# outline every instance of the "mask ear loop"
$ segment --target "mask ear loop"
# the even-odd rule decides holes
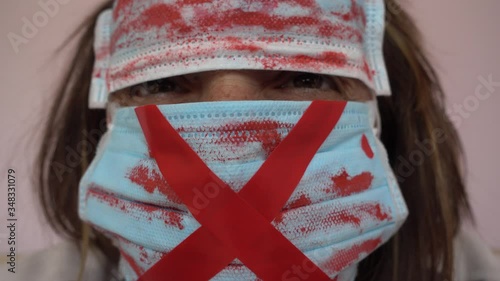
[[[110,57],[110,45],[113,19],[112,16],[112,10],[110,9],[104,11],[99,15],[94,33],[94,49],[95,59],[91,81],[89,97],[89,109],[105,109],[109,93],[106,77],[108,72]]]
[[[378,138],[380,139],[382,127],[381,120],[380,112],[379,110],[377,98],[375,95],[372,95],[372,99],[366,102],[366,103],[369,107],[369,115],[370,121],[374,135]]]
[[[116,112],[122,106],[116,102],[111,102],[113,101],[109,102],[108,102],[106,106],[106,118],[107,130],[110,131],[113,129],[114,125],[114,121]]]

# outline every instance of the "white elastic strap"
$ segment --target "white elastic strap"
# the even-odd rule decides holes
[[[370,100],[365,103],[369,106],[369,115],[371,126],[375,136],[378,138],[380,138],[382,127],[380,113],[378,106],[377,98],[375,96]]]
[[[96,56],[96,60],[94,63],[93,71],[90,88],[89,99],[89,108],[94,109],[105,109],[109,92],[105,78],[108,70],[110,57],[109,48],[110,48],[111,28],[113,21],[112,14],[112,10],[109,9],[104,11],[100,14],[96,23],[94,45],[94,52]]]
[[[104,79],[100,78],[92,78],[91,83],[89,97],[89,108],[92,109],[100,109],[105,108],[108,96],[108,95],[106,87],[106,82]]]

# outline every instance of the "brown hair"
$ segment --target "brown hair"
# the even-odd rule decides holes
[[[396,174],[410,212],[408,219],[397,234],[387,243],[361,262],[356,280],[413,281],[453,280],[453,239],[463,219],[471,216],[461,172],[462,150],[456,131],[444,112],[444,95],[438,79],[421,46],[421,38],[413,21],[393,0],[386,0],[386,24],[384,44],[384,54],[393,95],[378,98],[382,121],[382,140],[388,152],[391,165]],[[79,279],[81,279],[88,246],[95,246],[102,251],[109,261],[109,272],[118,264],[119,252],[106,237],[80,220],[77,208],[78,183],[95,153],[95,146],[105,129],[105,110],[88,110],[87,101],[94,58],[93,45],[95,23],[99,12],[112,6],[110,1],[98,9],[78,30],[83,31],[71,66],[59,89],[44,130],[44,137],[37,163],[38,191],[43,210],[52,228],[81,245],[82,261]],[[76,152],[80,161],[68,162],[68,151]],[[419,154],[419,161],[414,159]]]

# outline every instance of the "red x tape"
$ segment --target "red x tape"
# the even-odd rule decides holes
[[[136,112],[147,141],[151,155],[156,161],[163,176],[179,197],[202,226],[140,277],[139,281],[167,280],[207,280],[213,277],[237,257],[260,278],[266,280],[278,280],[295,265],[307,265],[311,280],[329,280],[328,276],[311,261],[270,223],[286,203],[298,184],[311,160],[321,145],[334,128],[346,106],[346,102],[332,101],[313,101],[302,117],[288,135],[275,149],[253,177],[243,188],[240,193],[236,193],[213,173],[170,124],[155,105],[137,107]],[[207,187],[217,190],[217,194],[203,209],[196,205],[195,195]]]

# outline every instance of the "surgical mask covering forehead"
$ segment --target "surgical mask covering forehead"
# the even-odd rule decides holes
[[[389,164],[385,150],[373,130],[373,117],[367,104],[356,102],[326,101],[222,101],[120,108],[114,116],[114,124],[100,141],[97,154],[80,183],[79,213],[82,219],[107,235],[121,251],[120,272],[126,280],[159,280],[158,275],[174,280],[354,280],[359,262],[390,238],[399,228],[407,216],[407,209]]]
[[[378,95],[390,95],[390,89],[382,49],[385,20],[384,0],[332,0],[280,1],[220,0],[214,1],[120,0],[115,2],[113,8],[102,13],[97,22],[94,45],[96,61],[94,67],[89,104],[91,108],[104,108],[110,93],[146,81],[197,72],[225,69],[282,70],[308,72],[347,77],[361,80]]]

